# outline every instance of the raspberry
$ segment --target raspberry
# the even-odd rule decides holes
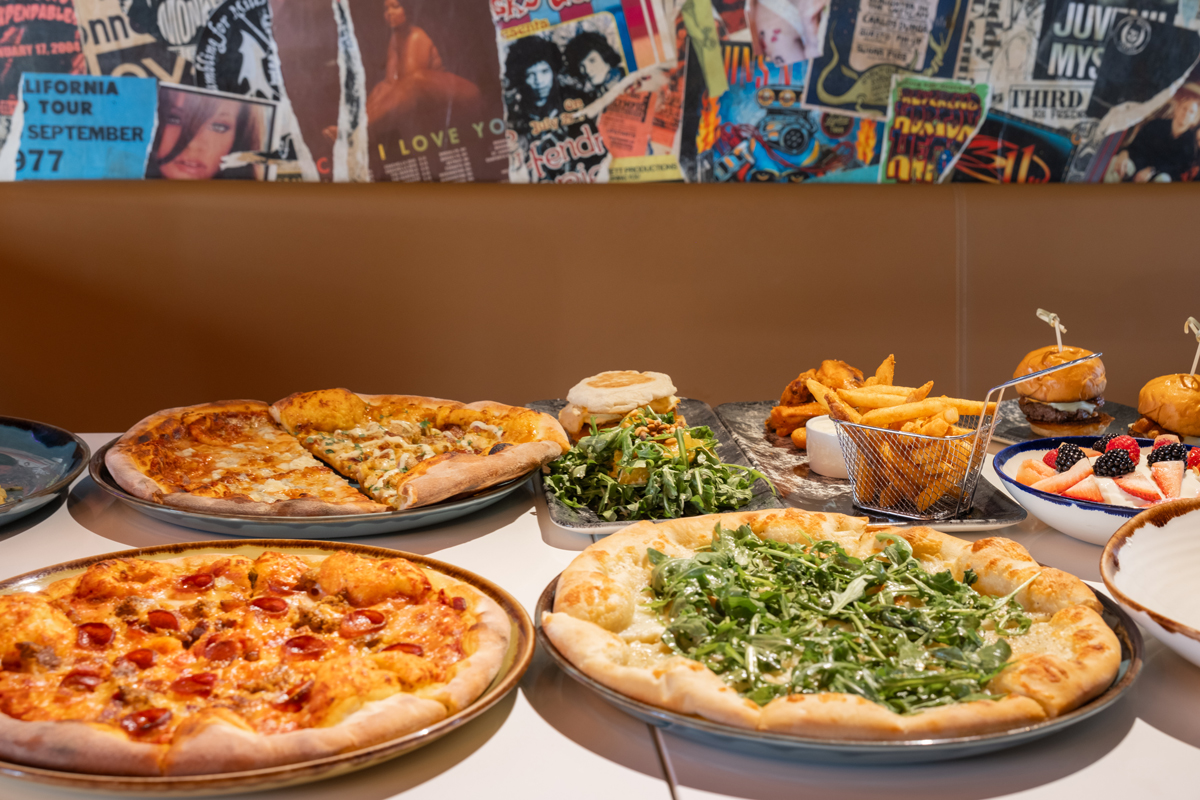
[[[1188,469],[1200,466],[1200,447],[1196,447],[1189,450],[1186,465]]]
[[[1118,437],[1118,434],[1112,433],[1108,433],[1103,436],[1094,443],[1093,449],[1101,453],[1105,453],[1108,442]]]
[[[1164,461],[1183,461],[1187,460],[1189,456],[1187,447],[1180,443],[1171,443],[1163,446],[1153,451],[1149,456],[1147,460],[1147,464],[1153,464]]]
[[[1056,469],[1056,461],[1058,454],[1057,448],[1047,452],[1043,457],[1043,461],[1046,465]]]
[[[1129,474],[1134,471],[1135,466],[1129,455],[1128,451],[1122,448],[1113,448],[1107,452],[1094,462],[1093,467],[1095,474],[1105,477],[1116,477]]]
[[[1085,455],[1079,447],[1070,443],[1063,443],[1058,447],[1055,463],[1055,467],[1058,472],[1065,472],[1075,465],[1079,461],[1085,458]]]
[[[1129,453],[1131,461],[1136,465],[1140,460],[1140,447],[1134,438],[1126,435],[1122,435],[1114,438],[1107,443],[1105,452],[1110,452],[1116,448],[1125,450]]]

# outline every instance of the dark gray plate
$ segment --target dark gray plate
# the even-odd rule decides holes
[[[1018,399],[1001,401],[997,422],[993,435],[993,440],[1005,444],[1013,444],[1045,437],[1045,434],[1034,433],[1031,429],[1028,421],[1020,409]],[[1107,433],[1127,434],[1129,425],[1137,421],[1141,416],[1135,408],[1107,400],[1100,410],[1113,419],[1105,430],[1095,434],[1095,439]],[[1072,435],[1064,431],[1063,436]]]
[[[1095,593],[1103,608],[1102,617],[1116,635],[1121,645],[1121,662],[1114,682],[1100,695],[1077,709],[1052,719],[1004,731],[985,734],[881,742],[841,739],[804,737],[746,730],[666,710],[638,701],[605,686],[580,671],[559,652],[543,631],[541,621],[544,613],[552,610],[558,576],[541,593],[534,615],[538,642],[563,671],[613,705],[652,725],[723,751],[732,750],[758,756],[772,756],[811,762],[870,765],[899,764],[941,761],[982,754],[1018,745],[1059,732],[1107,708],[1128,690],[1140,672],[1143,662],[1143,641],[1140,632],[1129,616],[1113,601],[1101,593]]]
[[[785,504],[811,511],[830,512],[869,517],[872,521],[902,526],[925,525],[950,533],[997,529],[1019,523],[1027,518],[1027,511],[982,477],[978,482],[972,510],[962,518],[920,522],[861,509],[853,505],[851,486],[848,480],[822,476],[809,470],[807,452],[794,448],[789,437],[780,437],[766,431],[764,426],[775,401],[724,403],[715,410],[755,467],[772,480]]]
[[[709,405],[701,401],[683,398],[677,407],[689,426],[709,426],[718,440],[717,454],[724,462],[749,467],[753,466],[728,430]],[[607,534],[628,526],[632,521],[607,522],[588,509],[574,509],[562,503],[542,482],[542,486],[552,521],[557,525],[566,529],[585,534]],[[744,511],[779,508],[784,506],[764,482],[760,480],[753,486],[753,497],[747,505],[736,510]],[[564,399],[534,401],[526,407],[557,417],[558,412],[567,404]]]
[[[52,425],[14,417],[0,417],[0,486],[8,490],[8,501],[0,503],[0,526],[14,521],[39,509],[56,499],[66,491],[88,462],[90,451],[85,442],[74,434]]]
[[[527,475],[464,497],[452,499],[427,507],[370,514],[336,515],[304,517],[277,517],[208,513],[167,506],[131,496],[116,483],[104,462],[105,455],[116,439],[99,448],[89,464],[90,476],[101,489],[147,516],[180,526],[206,532],[251,538],[306,539],[351,538],[403,531],[445,522],[474,512],[499,501],[525,483]]]

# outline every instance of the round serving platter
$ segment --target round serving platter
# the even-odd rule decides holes
[[[105,456],[116,439],[98,449],[89,462],[89,474],[99,487],[114,497],[147,516],[173,524],[205,532],[253,538],[310,539],[333,538],[351,538],[403,531],[445,522],[467,515],[500,501],[524,484],[528,478],[528,474],[469,495],[452,499],[426,507],[369,514],[335,515],[299,517],[275,517],[212,513],[171,507],[132,496],[117,484],[105,464]]]
[[[552,610],[559,576],[554,578],[540,596],[534,614],[538,641],[563,671],[616,707],[650,724],[678,735],[710,746],[750,754],[824,763],[883,765],[943,761],[981,754],[1018,745],[1056,733],[1105,709],[1126,692],[1140,673],[1143,662],[1143,642],[1140,631],[1125,612],[1105,595],[1095,594],[1103,606],[1103,618],[1117,636],[1121,646],[1121,663],[1113,683],[1101,694],[1079,708],[1053,719],[1000,732],[975,735],[891,741],[872,741],[806,737],[746,730],[667,710],[641,702],[607,687],[580,671],[559,652],[544,632],[541,622],[543,614]]]
[[[267,550],[296,555],[327,555],[340,550],[371,558],[403,558],[468,584],[494,600],[508,616],[511,626],[509,649],[494,680],[473,704],[426,728],[367,748],[321,759],[250,771],[179,777],[129,777],[76,773],[0,761],[0,775],[30,781],[92,792],[170,796],[208,795],[271,789],[324,779],[369,767],[427,745],[484,713],[515,688],[532,661],[535,635],[530,618],[518,601],[497,585],[479,575],[433,558],[389,549],[348,543],[272,539],[264,540],[193,542],[126,550],[59,564],[0,581],[0,594],[40,590],[55,581],[83,571],[96,562],[111,558],[139,557],[160,560],[203,554],[239,554],[253,559]]]
[[[88,463],[90,451],[86,443],[78,436],[64,429],[43,423],[16,417],[0,417],[0,486],[10,487],[15,484],[22,486],[22,491],[6,502],[0,502],[0,526],[9,523],[27,515],[52,502],[66,491]]]

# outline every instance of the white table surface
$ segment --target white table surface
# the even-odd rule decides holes
[[[518,689],[478,719],[425,748],[361,772],[303,786],[231,797],[363,800],[434,797],[439,800],[480,795],[520,798],[675,798],[681,800],[790,797],[889,800],[953,798],[1065,798],[1200,797],[1200,671],[1147,635],[1144,672],[1126,696],[1106,711],[1053,736],[1013,749],[955,761],[890,767],[826,765],[739,754],[658,731],[612,707],[562,674],[540,650]],[[531,612],[544,586],[593,540],[553,526],[531,482],[497,504],[464,519],[417,531],[352,540],[436,557],[475,572],[505,587]],[[117,550],[168,543],[224,538],[155,521],[108,497],[84,474],[65,501],[0,529],[0,575],[9,576],[64,561]],[[1041,562],[1073,573],[1099,587],[1099,547],[1069,538],[1032,519],[999,533],[1023,544]],[[78,793],[0,776],[2,800],[54,800],[81,797]],[[108,433],[83,435],[93,450],[112,438]],[[975,533],[962,538],[979,539],[992,533]]]

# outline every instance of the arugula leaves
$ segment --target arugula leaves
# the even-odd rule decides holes
[[[848,555],[836,541],[819,541],[806,546],[761,540],[746,526],[729,531],[717,526],[711,545],[689,558],[672,558],[651,548],[650,604],[668,625],[662,639],[674,652],[704,664],[744,696],[761,705],[789,693],[842,692],[859,695],[903,714],[952,703],[1003,697],[986,691],[986,686],[1008,663],[1012,651],[1004,637],[1026,633],[1033,621],[1013,599],[1019,589],[1000,599],[979,594],[969,587],[978,577],[969,569],[960,583],[948,570],[931,576],[913,556],[910,544],[895,535],[879,534],[887,544],[875,557],[861,559]]]
[[[717,440],[711,429],[705,426],[672,429],[662,433],[653,432],[674,427],[675,413],[657,414],[644,407],[629,424],[596,432],[580,440],[572,449],[551,464],[545,482],[561,502],[573,508],[589,508],[608,521],[631,519],[664,519],[740,508],[751,500],[753,483],[760,478],[767,480],[760,472],[743,466],[723,463],[717,455]]]

